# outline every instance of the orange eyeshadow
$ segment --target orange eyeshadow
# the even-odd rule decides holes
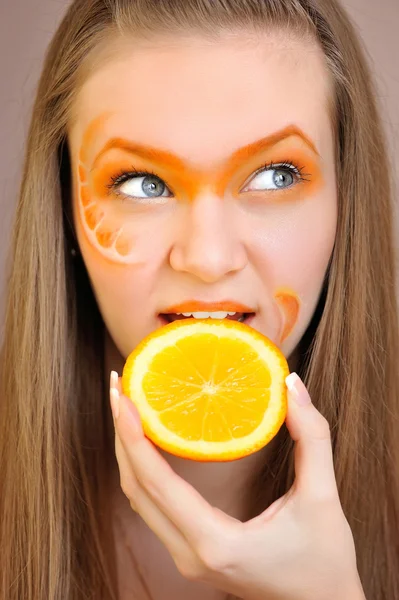
[[[215,168],[207,171],[182,167],[177,171],[163,167],[154,167],[153,163],[140,157],[127,156],[126,150],[114,148],[108,152],[113,154],[108,160],[102,157],[104,164],[95,168],[91,175],[93,193],[98,198],[104,198],[109,197],[109,191],[112,180],[122,172],[128,172],[134,170],[153,171],[170,186],[175,194],[192,201],[204,187],[212,188],[218,196],[223,197],[228,186],[233,186],[233,194],[238,195],[241,191],[245,182],[258,170],[262,169],[262,164],[291,162],[300,169],[305,180],[289,188],[278,190],[278,199],[282,201],[299,199],[305,195],[307,196],[317,193],[323,185],[323,177],[317,160],[311,158],[310,153],[297,148],[292,148],[292,144],[286,144],[287,150],[283,147],[272,150],[263,156],[243,164],[238,158],[231,162],[226,172]],[[274,194],[276,190],[253,190],[244,193],[260,195]]]
[[[298,127],[291,125],[283,130],[243,147],[238,150],[225,162],[207,169],[199,169],[191,165],[186,165],[181,158],[166,150],[158,149],[121,138],[111,138],[94,158],[92,151],[96,136],[109,117],[109,113],[102,114],[90,124],[84,136],[80,153],[80,160],[85,163],[91,158],[90,173],[92,192],[96,198],[109,197],[109,188],[114,178],[124,171],[140,170],[145,171],[155,171],[159,177],[165,181],[175,195],[192,200],[205,188],[212,188],[218,196],[223,197],[229,187],[234,195],[239,194],[246,183],[263,164],[278,163],[289,161],[303,170],[303,176],[309,180],[285,189],[278,190],[278,199],[282,201],[300,199],[318,191],[323,185],[323,177],[318,159],[319,155],[313,143]],[[245,193],[256,195],[275,194],[276,190],[257,190]],[[81,180],[89,174],[80,170]]]
[[[132,171],[133,166],[137,171],[139,169],[137,162],[133,165],[132,159],[127,159],[126,155],[123,155],[116,159],[111,160],[99,168],[94,170],[91,177],[91,183],[94,195],[98,198],[105,198],[109,195],[110,191],[109,187],[112,183],[112,178],[116,178],[123,171],[128,172]]]
[[[309,153],[298,148],[292,147],[292,144],[285,144],[287,148],[281,147],[270,151],[245,166],[245,171],[240,168],[240,163],[232,164],[230,169],[217,183],[216,191],[219,196],[229,183],[230,179],[234,179],[234,192],[236,196],[241,190],[245,182],[245,188],[250,187],[255,177],[259,175],[263,167],[271,163],[278,165],[279,163],[290,162],[299,169],[304,181],[300,181],[295,185],[286,189],[278,190],[278,197],[280,201],[299,199],[305,194],[308,196],[316,193],[323,187],[323,177],[317,161],[311,157]],[[260,195],[274,194],[275,190],[249,190],[244,193]],[[257,171],[257,175],[253,175]]]

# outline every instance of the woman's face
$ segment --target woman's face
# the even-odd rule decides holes
[[[164,325],[175,313],[218,312],[255,313],[245,322],[273,340],[289,358],[307,327],[317,304],[335,240],[337,208],[333,137],[328,108],[330,85],[321,53],[314,44],[270,34],[262,38],[241,31],[239,37],[227,37],[212,43],[201,38],[120,45],[86,81],[75,103],[75,119],[68,132],[73,174],[73,213],[80,249],[107,329],[124,359],[145,335]]]

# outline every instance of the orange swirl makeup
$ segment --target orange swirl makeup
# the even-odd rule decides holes
[[[111,138],[96,155],[95,150],[100,133],[103,133],[109,114],[104,114],[91,123],[84,135],[79,155],[78,175],[79,179],[79,212],[83,228],[91,244],[107,259],[120,263],[128,264],[134,248],[135,230],[132,226],[138,202],[113,189],[112,183],[122,172],[141,171],[154,172],[169,188],[179,200],[191,202],[204,190],[210,190],[222,199],[227,195],[237,197],[243,195],[251,202],[296,202],[314,195],[324,184],[319,155],[313,143],[300,129],[293,125],[241,148],[225,161],[211,166],[207,169],[187,163],[170,152],[154,148],[118,137]],[[266,164],[272,163],[276,165],[288,160],[299,167],[307,177],[284,190],[256,190],[246,189],[256,173]]]
[[[103,129],[110,115],[108,112],[93,120],[84,134],[79,154],[78,174],[79,184],[79,194],[78,211],[82,227],[90,243],[105,259],[119,263],[128,263],[130,254],[133,247],[133,243],[123,230],[123,224],[118,223],[106,203],[102,202],[102,195],[97,188],[90,164],[93,158],[93,152],[99,134]]]
[[[281,288],[273,295],[281,311],[283,324],[279,342],[281,344],[286,340],[293,330],[298,320],[300,307],[300,301],[298,296],[294,291],[289,288]]]

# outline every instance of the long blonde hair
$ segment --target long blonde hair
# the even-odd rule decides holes
[[[71,235],[69,161],[65,134],[82,72],[106,35],[145,36],[197,32],[212,36],[244,26],[261,31],[278,28],[314,39],[322,48],[333,83],[339,213],[337,237],[319,305],[300,346],[300,371],[315,403],[331,424],[337,479],[341,500],[356,541],[359,572],[368,598],[375,600],[399,599],[399,445],[397,441],[399,385],[397,312],[393,231],[393,185],[373,83],[363,48],[345,11],[336,0],[75,0],[70,6],[49,47],[34,104],[9,259],[8,291],[0,371],[0,600],[117,600],[117,590],[105,477],[113,452],[113,435],[107,428],[109,410],[104,381],[104,326],[82,260],[72,259],[68,248]],[[271,460],[254,482],[252,515],[286,492],[293,479],[292,444],[283,428]]]

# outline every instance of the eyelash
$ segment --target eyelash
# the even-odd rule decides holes
[[[309,173],[304,173],[305,166],[297,166],[293,160],[286,160],[281,162],[275,163],[271,162],[265,164],[257,170],[251,178],[251,179],[255,177],[263,171],[270,170],[288,170],[292,174],[297,175],[298,183],[302,183],[311,180],[306,178],[311,176]]]
[[[292,161],[288,160],[277,163],[272,162],[265,164],[256,171],[251,177],[251,179],[255,177],[263,171],[270,170],[287,170],[292,174],[296,175],[299,184],[310,180],[306,178],[311,175],[303,172],[305,168],[297,165]],[[140,177],[153,176],[161,180],[166,184],[155,172],[150,170],[146,171],[140,171],[133,168],[129,171],[122,170],[115,175],[110,177],[111,183],[106,186],[109,190],[115,190],[118,194],[119,187],[124,183],[133,177]],[[174,192],[167,186],[172,193]]]
[[[115,175],[110,177],[112,183],[105,185],[108,189],[117,191],[121,185],[133,177],[138,177],[153,176],[161,180],[161,178],[154,172],[150,170],[146,171],[142,171],[136,170],[133,166],[130,171],[123,170]]]

